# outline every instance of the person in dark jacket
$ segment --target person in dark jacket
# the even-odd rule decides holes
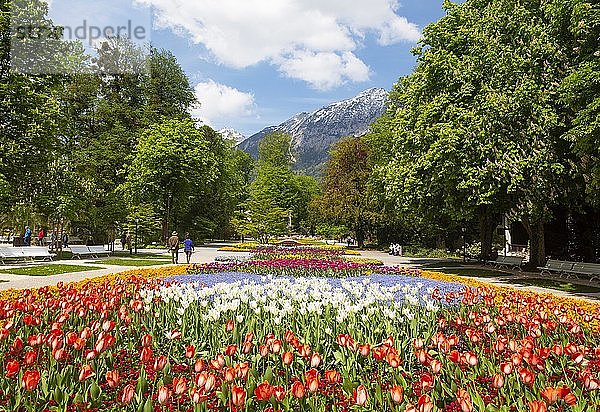
[[[179,239],[178,235],[176,231],[173,231],[172,236],[168,239],[167,244],[167,246],[171,253],[172,257],[172,263],[174,264],[178,264],[179,241]]]

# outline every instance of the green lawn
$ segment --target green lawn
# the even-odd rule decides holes
[[[102,264],[108,265],[129,266],[148,266],[168,264],[171,263],[171,260],[161,259],[146,259],[124,258],[110,258],[99,261]]]
[[[167,253],[163,254],[145,253],[131,254],[127,251],[120,251],[120,250],[116,252],[110,257],[115,258],[121,258],[146,259],[170,259],[170,254]]]
[[[44,276],[76,272],[87,271],[99,269],[103,267],[63,264],[44,264],[46,265],[41,265],[22,267],[18,267],[0,270],[0,273],[6,273],[18,275],[40,276]]]

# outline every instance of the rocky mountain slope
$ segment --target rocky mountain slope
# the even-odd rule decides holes
[[[292,137],[296,158],[295,169],[314,175],[320,175],[324,165],[328,158],[330,146],[341,138],[347,136],[360,136],[367,133],[371,124],[384,113],[387,97],[387,91],[380,88],[374,88],[363,91],[353,98],[333,103],[311,113],[300,113],[277,126],[270,126],[244,140],[238,147],[257,158],[258,144],[263,137],[271,132],[278,131],[289,133]]]

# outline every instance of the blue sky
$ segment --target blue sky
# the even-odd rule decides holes
[[[399,77],[412,71],[416,61],[409,51],[415,45],[424,26],[443,16],[441,0],[360,0],[136,0],[128,8],[123,0],[107,0],[102,3],[104,10],[92,13],[101,24],[124,24],[122,20],[128,16],[140,24],[152,25],[151,40],[154,46],[171,50],[189,77],[201,104],[193,114],[215,129],[231,127],[248,136],[267,126],[279,124],[300,111],[312,111],[331,102],[351,97],[368,88],[381,87],[389,90]],[[53,0],[54,20],[78,19],[82,14],[73,7],[74,0]],[[76,0],[85,4],[98,3],[82,0]],[[150,10],[153,17],[150,24]]]

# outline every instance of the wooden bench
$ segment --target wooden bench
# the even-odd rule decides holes
[[[521,266],[523,265],[524,258],[516,256],[499,256],[494,260],[489,260],[485,262],[485,263],[498,268],[506,268],[522,270]]]
[[[563,273],[568,277],[572,276],[578,279],[581,277],[587,278],[591,281],[600,280],[600,264],[590,263],[575,262],[570,270],[565,270]]]

